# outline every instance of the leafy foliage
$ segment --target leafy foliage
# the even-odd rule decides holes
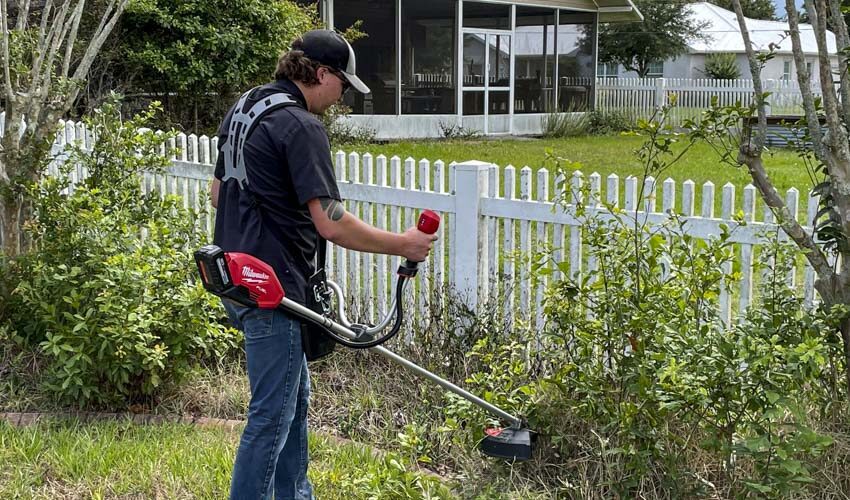
[[[745,17],[753,19],[772,20],[776,20],[775,6],[773,0],[741,0],[742,11]],[[730,11],[734,11],[732,0],[707,0],[711,3]]]
[[[269,2],[258,0],[134,0],[128,7],[122,21],[119,35],[120,47],[116,52],[127,75],[136,75],[133,86],[143,92],[164,96],[174,92],[178,98],[166,102],[175,110],[182,106],[184,121],[195,120],[195,113],[209,113],[209,125],[216,124],[223,112],[217,101],[229,101],[233,94],[271,79],[279,56],[297,36],[318,24],[315,14],[288,0]],[[197,123],[192,123],[194,130],[200,130]]]
[[[31,192],[36,216],[28,228],[37,244],[37,250],[7,264],[14,288],[3,312],[15,331],[14,339],[25,347],[40,349],[46,361],[45,384],[58,397],[78,404],[129,401],[154,394],[165,380],[178,380],[204,357],[221,357],[235,346],[236,333],[218,323],[210,311],[217,311],[216,301],[195,282],[191,251],[199,246],[205,236],[191,220],[199,215],[183,208],[182,199],[142,193],[142,171],[162,172],[169,160],[157,153],[164,138],[141,128],[152,118],[155,108],[123,123],[119,114],[117,101],[111,101],[86,120],[87,129],[97,138],[90,152],[76,144],[71,146],[58,176],[44,178]],[[88,175],[72,186],[70,172],[78,169]]]
[[[607,110],[609,111],[592,110],[589,114],[589,118],[588,133],[596,135],[606,135],[629,131],[633,126],[635,120],[630,117],[627,112]]]
[[[712,53],[706,55],[704,73],[709,77],[715,79],[738,79],[741,75],[740,68],[738,67],[736,54],[730,53]]]
[[[689,17],[686,12],[686,2],[682,0],[671,1],[643,0],[635,0],[635,5],[639,8],[645,19],[643,23],[609,24],[600,25],[599,40],[599,62],[614,62],[622,65],[628,70],[637,72],[640,77],[646,77],[651,63],[666,60],[685,53],[688,47],[687,42],[700,35],[697,34],[705,27]]]
[[[325,127],[332,148],[345,144],[363,144],[373,142],[376,134],[374,130],[366,126],[358,126],[351,122],[346,120],[352,109],[342,104],[335,104],[330,107],[319,117]]]
[[[831,445],[833,439],[816,431],[811,414],[829,409],[838,383],[835,367],[842,364],[841,344],[832,332],[846,312],[840,306],[808,312],[788,279],[798,252],[775,236],[761,255],[757,269],[761,285],[757,300],[737,324],[728,324],[719,311],[719,299],[741,276],[735,269],[734,235],[742,220],[721,228],[720,236],[703,241],[686,233],[687,220],[671,215],[662,226],[649,226],[640,213],[606,205],[601,212],[594,203],[563,206],[584,221],[581,231],[591,266],[581,274],[571,275],[571,263],[555,261],[556,270],[551,269],[552,248],[532,257],[534,275],[561,275],[545,294],[546,328],[534,341],[525,343],[482,338],[470,355],[482,361],[467,380],[488,400],[529,418],[530,425],[546,437],[552,455],[592,464],[602,496],[639,497],[649,491],[662,491],[673,497],[783,497],[798,493],[813,481],[813,460]],[[665,126],[666,106],[653,121],[638,123],[637,132],[647,138],[636,154],[645,166],[644,177],[661,174],[681,157],[670,148],[680,138]],[[706,470],[690,467],[687,457],[706,453],[714,465]],[[556,156],[556,167],[577,168],[576,164]],[[454,413],[452,418],[463,423],[463,413]],[[587,199],[593,195],[588,189],[578,198]],[[650,195],[640,192],[637,205]]]

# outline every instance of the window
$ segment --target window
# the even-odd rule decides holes
[[[814,77],[813,68],[813,63],[811,62],[807,62],[806,65],[807,72],[810,78]]]
[[[419,0],[402,0],[401,12],[402,16],[402,80],[401,94],[402,114],[451,114],[456,112],[456,69],[455,60],[456,8],[457,4],[455,0],[430,0],[426,2]]]
[[[395,0],[348,0],[334,3],[334,27],[339,31],[345,30],[359,20],[364,21],[360,30],[369,35],[353,42],[352,46],[356,54],[357,74],[371,90],[370,94],[364,95],[352,90],[347,92],[343,102],[356,114],[395,114],[397,107],[397,88],[396,15]]]
[[[596,71],[595,53],[596,35],[596,14],[582,13],[560,10],[559,15],[559,21],[557,33],[558,81],[558,110],[564,112],[590,110],[593,105],[593,96]]]
[[[518,114],[550,112],[554,109],[555,50],[555,9],[517,6],[516,11],[515,51],[514,112]]]
[[[597,69],[597,73],[598,77],[603,78],[619,78],[619,65],[616,63],[599,63]]]
[[[792,63],[790,60],[785,60],[783,63],[783,73],[782,80],[785,81],[791,81]]]
[[[655,62],[651,62],[648,67],[647,78],[663,78],[664,69],[664,65],[663,61],[659,61]]]

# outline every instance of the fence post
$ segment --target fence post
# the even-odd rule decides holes
[[[487,228],[480,218],[481,199],[487,197],[488,182],[490,163],[478,161],[468,161],[455,165],[455,204],[455,220],[451,243],[455,248],[454,255],[456,259],[454,281],[453,286],[467,306],[474,311],[477,307],[480,290],[489,280],[483,274],[486,270],[486,266],[480,264],[488,262]]]
[[[666,104],[666,78],[656,78],[655,95],[655,106],[659,109]]]

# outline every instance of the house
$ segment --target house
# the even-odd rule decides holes
[[[735,53],[741,78],[752,79],[745,48],[738,21],[735,13],[707,2],[700,2],[688,5],[689,13],[696,21],[706,23],[707,27],[702,33],[707,35],[706,39],[696,39],[689,42],[688,53],[677,58],[653,64],[648,77],[653,78],[685,78],[694,79],[707,78],[705,71],[706,57],[710,54]],[[796,66],[793,56],[791,38],[786,34],[790,27],[786,22],[747,19],[747,25],[755,48],[766,52],[771,44],[777,44],[776,57],[766,63],[761,74],[762,80],[796,81]],[[820,74],[817,59],[818,49],[813,29],[809,24],[800,24],[801,45],[814,82],[819,82]],[[597,76],[617,78],[637,78],[637,74],[614,64],[599,64]],[[838,63],[835,36],[829,31],[827,41],[833,66],[837,71]]]
[[[630,0],[318,0],[319,13],[328,25],[340,31],[362,20],[360,30],[369,35],[352,43],[357,55],[357,73],[372,91],[368,96],[349,92],[344,101],[353,110],[349,120],[356,125],[375,129],[378,138],[419,138],[444,136],[444,129],[458,126],[486,134],[532,134],[541,132],[541,118],[551,112],[589,109],[594,101],[598,22],[638,22],[643,18]]]

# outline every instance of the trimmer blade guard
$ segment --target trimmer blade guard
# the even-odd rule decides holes
[[[535,437],[534,432],[525,428],[511,427],[509,428],[489,428],[485,430],[486,437],[480,442],[479,447],[481,452],[491,457],[519,461],[529,460],[532,456],[533,444]]]

